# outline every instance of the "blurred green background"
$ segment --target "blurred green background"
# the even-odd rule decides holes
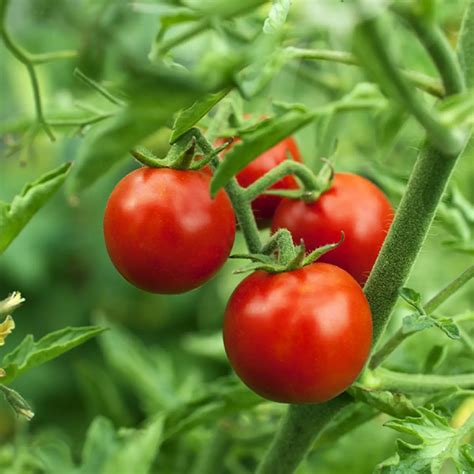
[[[107,258],[102,232],[102,217],[107,197],[119,179],[138,165],[129,157],[73,202],[61,191],[38,214],[0,258],[0,299],[17,289],[27,300],[15,313],[16,329],[1,351],[11,350],[27,333],[39,337],[66,326],[82,326],[95,323],[111,327],[110,332],[21,377],[13,385],[32,405],[37,416],[29,423],[17,419],[5,402],[0,402],[0,472],[30,472],[12,468],[20,448],[39,445],[46,439],[64,440],[78,456],[88,427],[96,415],[105,415],[117,426],[134,427],[160,409],[188,399],[208,383],[231,373],[220,342],[220,328],[226,300],[242,276],[231,273],[240,263],[229,262],[213,280],[200,289],[178,296],[151,295],[135,289],[122,279]],[[77,48],[79,57],[38,67],[46,114],[76,109],[78,100],[102,106],[103,102],[72,75],[77,66],[91,77],[118,91],[123,76],[115,57],[123,52],[146,64],[157,26],[157,12],[164,2],[143,2],[87,0],[14,0],[9,10],[8,23],[11,34],[28,50],[39,52]],[[0,199],[8,201],[28,182],[63,162],[74,161],[84,140],[74,129],[57,129],[58,140],[52,144],[42,132],[28,144],[27,124],[33,119],[32,91],[25,68],[0,45]],[[383,188],[396,205],[420,145],[423,133],[413,120],[399,121],[400,113],[391,106],[387,110],[355,112],[337,116],[328,134],[339,141],[335,155],[337,169],[354,171],[370,177]],[[322,62],[288,63],[254,99],[244,104],[248,113],[271,114],[272,101],[301,102],[313,109],[350,91],[364,76],[358,68]],[[397,434],[381,426],[388,419],[381,415],[334,442],[318,447],[300,469],[301,473],[365,473],[394,452]],[[436,220],[407,285],[416,289],[427,299],[464,269],[473,253],[467,253],[455,232],[459,210],[448,198],[444,215]],[[295,2],[289,22],[291,45],[349,50],[351,18],[339,1],[311,2]],[[283,406],[266,404],[237,416],[234,443],[225,460],[228,472],[250,472],[269,440]],[[213,423],[205,423],[164,444],[156,472],[189,472],[198,453],[210,439]],[[172,59],[192,70],[214,68],[212,53],[226,51],[218,30],[206,33],[174,50]],[[387,38],[405,66],[434,76],[435,70],[420,45],[402,25],[387,18]],[[411,372],[419,371],[432,344],[447,344],[443,335],[431,329],[399,348],[389,366]],[[321,123],[313,123],[295,136],[307,164],[317,170],[324,147]],[[474,201],[474,151],[471,146],[459,162],[449,192],[461,193],[467,201]],[[465,1],[439,2],[438,14],[441,25],[454,43]],[[225,26],[250,36],[260,28],[266,13],[265,8]],[[473,291],[466,287],[441,308],[448,316],[473,308]],[[159,155],[166,153],[169,131],[160,130],[146,141]],[[440,362],[437,370],[447,373],[456,369]],[[234,251],[245,250],[239,235]],[[399,317],[408,313],[402,303],[397,310]],[[455,351],[459,342],[448,342]]]

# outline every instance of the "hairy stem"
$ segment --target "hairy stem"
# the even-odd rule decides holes
[[[454,387],[465,388],[474,388],[474,373],[461,374],[457,375],[442,375],[420,374],[409,374],[396,372],[382,368],[379,368],[371,374],[374,379],[370,386],[379,390],[394,390],[398,392],[415,393],[432,393],[440,390]]]
[[[268,451],[257,470],[255,474],[288,474],[294,472],[301,460],[307,453],[318,436],[337,412],[350,403],[352,399],[348,395],[344,394],[321,405],[290,405],[287,414],[283,419]]]
[[[249,201],[243,198],[243,190],[238,184],[235,177],[224,187],[231,201],[238,221],[245,239],[248,249],[250,253],[260,253],[262,246],[257,225]],[[196,139],[199,146],[203,152],[207,155],[214,153],[213,147],[203,135],[196,128]],[[214,158],[214,166],[218,165],[218,158]]]
[[[279,181],[286,176],[291,174],[300,179],[305,189],[309,192],[318,191],[319,184],[316,176],[312,172],[311,170],[304,165],[295,161],[288,159],[277,166],[243,190],[242,194],[244,198],[249,201],[253,200],[263,193],[267,189]]]
[[[285,50],[291,59],[312,60],[318,60],[334,62],[347,65],[358,66],[360,65],[356,57],[350,52],[321,49],[308,49],[289,47]],[[401,74],[416,87],[438,98],[443,98],[446,93],[440,81],[435,78],[429,76],[416,71],[401,69]]]

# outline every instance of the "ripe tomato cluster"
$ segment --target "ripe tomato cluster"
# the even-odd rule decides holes
[[[275,273],[257,270],[239,284],[230,298],[225,312],[223,333],[226,352],[234,370],[251,389],[269,400],[291,403],[319,403],[335,397],[353,383],[364,366],[370,351],[372,336],[372,320],[370,308],[361,287],[365,282],[375,262],[393,217],[392,207],[382,192],[367,179],[353,174],[337,173],[329,189],[314,202],[263,195],[252,201],[252,210],[259,224],[271,223],[272,234],[283,228],[290,231],[295,244],[303,241],[308,251],[336,242],[343,231],[346,239],[339,247],[322,256],[319,261],[294,270]],[[137,287],[156,293],[182,293],[202,285],[218,271],[228,258],[234,241],[236,227],[232,203],[222,189],[213,200],[209,193],[211,175],[209,167],[196,171],[145,167],[134,171],[121,180],[111,194],[105,211],[104,226],[105,241],[111,260],[122,275]],[[288,138],[263,154],[236,175],[240,186],[247,187],[290,156],[300,162],[300,154],[293,138]],[[275,184],[271,189],[295,189],[300,186],[294,176],[287,176]]]

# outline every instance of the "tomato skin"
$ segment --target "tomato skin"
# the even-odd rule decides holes
[[[286,228],[292,233],[295,244],[303,240],[307,250],[311,251],[320,246],[340,241],[342,230],[345,235],[345,240],[339,247],[322,256],[318,261],[334,264],[349,272],[362,286],[366,281],[378,255],[392,221],[394,212],[390,203],[381,190],[368,180],[358,175],[346,173],[336,173],[332,187],[314,203],[286,199],[281,202],[276,211],[272,223],[272,232],[276,232],[279,228]]]
[[[269,171],[290,157],[297,162],[301,162],[301,156],[297,144],[293,138],[288,137],[263,153],[244,168],[236,175],[236,179],[241,186],[245,188],[260,178]],[[261,195],[252,202],[252,208],[255,218],[262,224],[268,223],[271,219],[282,198],[278,196]],[[290,175],[285,177],[269,188],[271,189],[296,189],[299,187],[295,177]],[[220,145],[224,143],[223,139],[216,141],[216,145]],[[238,142],[237,138],[234,142]]]
[[[260,395],[273,401],[289,403],[319,403],[333,398],[345,390],[357,378],[369,355],[372,337],[372,322],[370,308],[360,286],[349,274],[336,266],[317,262],[301,269],[285,273],[271,274],[261,271],[256,271],[241,282],[232,295],[227,305],[224,322],[224,343],[230,363],[243,382]]]
[[[215,199],[211,199],[209,192],[210,176],[202,172],[151,168],[143,167],[132,172],[123,178],[112,192],[106,207],[104,219],[104,233],[106,246],[110,257],[119,272],[132,284],[147,291],[168,294],[182,293],[198,287],[211,278],[225,262],[229,255],[235,238],[235,219],[231,203],[224,191],[219,192]]]

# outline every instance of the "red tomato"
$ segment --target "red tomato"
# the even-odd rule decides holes
[[[263,153],[239,172],[236,177],[239,184],[243,187],[247,187],[265,174],[288,158],[288,153],[296,161],[301,162],[300,153],[296,143],[293,138],[289,137]],[[252,201],[252,208],[256,219],[262,223],[271,219],[276,209],[282,198],[277,196],[271,196],[263,195]],[[283,178],[272,186],[270,189],[296,189],[299,187],[295,178],[291,175]],[[224,140],[218,140],[217,145],[222,144]]]
[[[274,401],[290,403],[319,403],[335,397],[351,385],[362,369],[369,354],[372,336],[372,322],[370,308],[360,286],[348,273],[335,266],[322,263],[315,263],[301,269],[285,273],[271,274],[261,271],[256,271],[241,282],[232,295],[227,306],[224,323],[224,343],[230,363],[243,382],[260,395]]]
[[[385,195],[373,184],[366,179],[357,175],[337,172],[331,189],[323,194],[316,202],[307,204],[302,201],[285,199],[276,210],[272,223],[272,233],[281,228],[286,228],[292,233],[295,244],[303,240],[309,252],[320,246],[339,241],[343,230],[345,234],[345,241],[337,248],[322,256],[319,261],[334,264],[349,272],[360,284],[364,284],[375,262],[393,219],[393,209]]]
[[[212,200],[209,194],[210,177],[203,172],[148,168],[144,167],[131,172],[118,183],[108,200],[104,220],[104,232],[107,249],[112,261],[120,273],[131,283],[138,287],[151,292],[172,294],[185,292],[201,285],[212,277],[224,263],[229,255],[235,238],[235,220],[232,206],[227,195],[222,191]]]

